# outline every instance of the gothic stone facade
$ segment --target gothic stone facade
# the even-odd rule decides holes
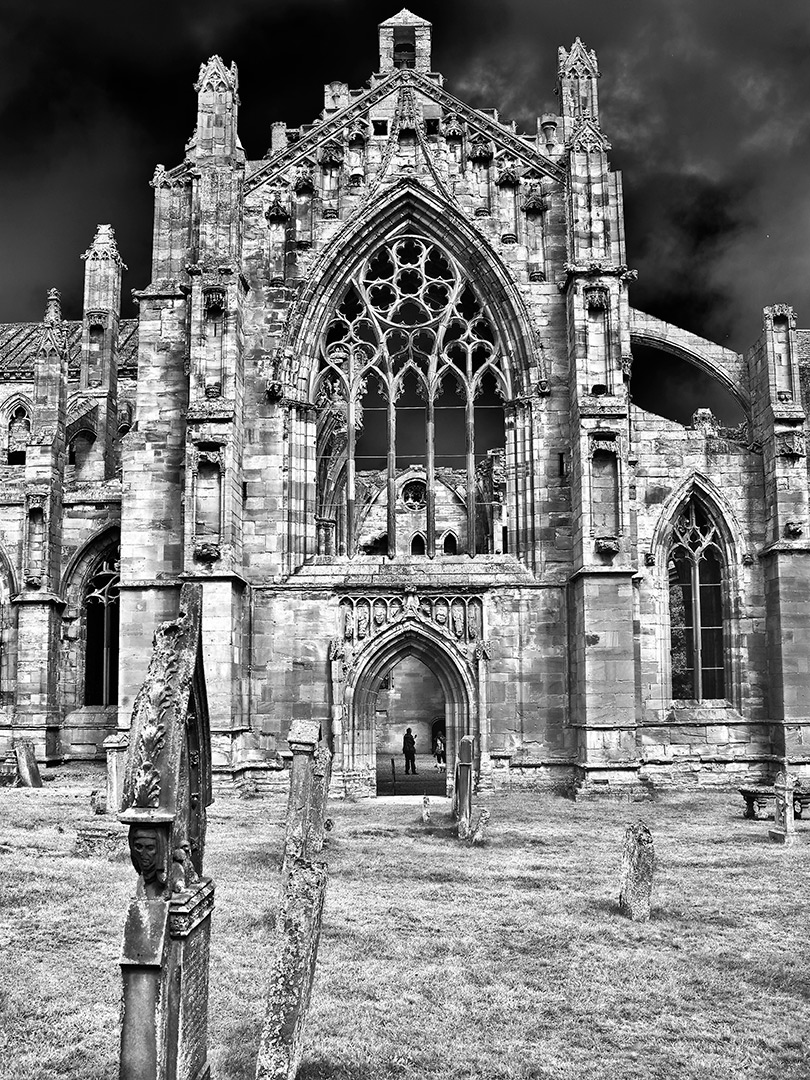
[[[532,136],[453,97],[431,65],[431,25],[405,11],[380,25],[380,67],[362,91],[330,82],[321,118],[298,129],[273,124],[271,147],[261,160],[247,160],[237,135],[238,73],[215,56],[199,71],[197,126],[179,166],[156,169],[153,280],[138,292],[138,324],[119,319],[121,262],[110,227],[101,227],[86,256],[85,311],[81,323],[64,323],[54,294],[43,324],[3,327],[2,618],[0,753],[25,734],[48,763],[122,746],[156,626],[176,615],[182,581],[202,582],[204,642],[215,768],[223,775],[269,774],[283,763],[291,720],[316,718],[334,742],[336,789],[374,790],[377,709],[390,671],[426,665],[441,693],[450,760],[463,734],[474,734],[479,783],[575,783],[585,788],[645,780],[768,778],[781,759],[810,772],[809,588],[806,423],[810,338],[783,304],[764,310],[761,338],[743,356],[632,309],[620,183],[599,121],[596,56],[579,42],[559,52],[559,115],[544,115]],[[707,410],[686,427],[644,411],[629,400],[632,348],[639,344],[674,353],[726,387],[748,417],[739,429],[722,429]]]

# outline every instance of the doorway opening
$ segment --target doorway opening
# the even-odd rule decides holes
[[[407,654],[382,674],[375,689],[374,718],[374,732],[376,763],[376,787],[378,795],[424,794],[442,796],[446,794],[446,772],[436,759],[436,736],[440,731],[444,738],[446,730],[446,698],[440,680],[427,664],[413,654]],[[403,742],[409,729],[414,741],[416,772],[412,772],[404,753]]]

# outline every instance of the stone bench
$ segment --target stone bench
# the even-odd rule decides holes
[[[742,788],[738,790],[747,804],[744,813],[744,818],[759,820],[773,816],[773,804],[775,800],[775,794],[772,788]],[[793,798],[794,810],[794,818],[802,819],[803,811],[810,807],[810,790],[795,790]]]

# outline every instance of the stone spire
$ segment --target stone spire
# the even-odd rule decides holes
[[[45,314],[43,320],[46,325],[54,326],[61,325],[62,320],[61,303],[61,293],[55,288],[51,288],[47,294],[47,298]]]

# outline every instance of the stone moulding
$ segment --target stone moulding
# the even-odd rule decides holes
[[[478,595],[444,594],[419,594],[414,590],[408,590],[403,594],[354,595],[341,597],[339,604],[342,639],[347,645],[359,644],[389,626],[411,618],[430,624],[460,645],[472,644],[483,638],[483,597]]]

